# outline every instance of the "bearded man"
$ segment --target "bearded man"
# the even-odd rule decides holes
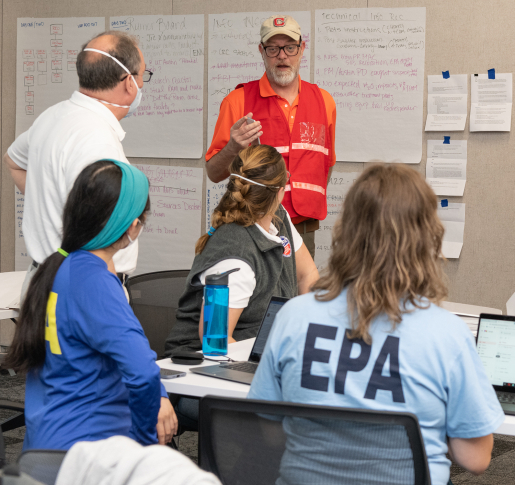
[[[325,219],[327,212],[326,187],[332,168],[336,160],[334,145],[336,114],[335,102],[329,93],[315,85],[301,80],[299,70],[305,47],[299,24],[290,16],[276,15],[265,20],[260,29],[261,41],[259,48],[266,71],[260,80],[238,85],[222,102],[211,145],[206,154],[206,167],[209,178],[214,182],[219,182],[229,176],[228,167],[238,153],[252,143],[260,143],[273,146],[282,154],[291,177],[282,202],[313,258],[315,250],[314,233],[319,227],[319,221]]]

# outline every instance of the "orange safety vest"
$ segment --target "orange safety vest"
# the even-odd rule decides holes
[[[330,163],[330,154],[332,143],[324,101],[320,89],[316,85],[303,81],[293,128],[290,134],[289,124],[275,96],[261,98],[258,80],[247,83],[238,85],[236,88],[244,87],[245,106],[244,113],[252,112],[254,119],[261,122],[263,134],[260,138],[260,143],[275,147],[282,155],[291,176],[282,204],[288,212],[291,218],[302,216],[319,220],[325,219],[327,212],[326,187]]]

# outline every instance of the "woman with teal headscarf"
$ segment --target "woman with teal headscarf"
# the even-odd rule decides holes
[[[7,359],[8,367],[27,372],[25,408],[26,434],[23,448],[68,449],[77,441],[95,441],[115,435],[129,436],[144,445],[169,442],[177,428],[176,418],[161,382],[155,354],[151,349],[140,325],[129,305],[119,279],[109,271],[115,253],[131,244],[139,235],[150,207],[148,179],[142,172],[128,164],[112,160],[101,160],[85,168],[78,177],[68,197],[63,216],[63,237],[61,247],[40,265],[30,284],[20,315],[14,339]]]

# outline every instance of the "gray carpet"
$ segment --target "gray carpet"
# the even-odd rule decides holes
[[[475,476],[454,464],[451,469],[451,478],[454,485],[504,485],[515,483],[515,436],[495,435],[494,446],[491,465],[487,471],[481,476]],[[18,402],[24,402],[24,378],[17,376],[11,377],[3,368],[0,372],[0,399],[6,399]],[[21,452],[25,427],[4,433],[7,463],[14,463]],[[198,437],[197,433],[187,432],[176,440],[180,451],[197,463]],[[0,421],[13,414],[12,412],[0,410]]]

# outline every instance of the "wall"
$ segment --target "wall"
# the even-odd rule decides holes
[[[506,301],[515,290],[515,165],[514,161],[515,141],[510,133],[468,133],[468,122],[465,132],[451,133],[453,139],[468,139],[467,184],[464,197],[448,198],[453,202],[466,202],[465,242],[460,259],[445,264],[450,286],[449,300],[504,309]],[[486,73],[487,69],[494,67],[497,72],[515,72],[515,66],[510,47],[515,45],[515,30],[511,27],[515,18],[515,3],[511,0],[453,0],[318,0],[314,2],[306,0],[284,0],[280,5],[286,10],[312,10],[312,38],[314,38],[314,8],[393,7],[427,7],[426,52],[426,75],[449,69],[452,74]],[[3,14],[0,37],[2,44],[1,80],[2,106],[0,133],[2,154],[14,139],[15,114],[16,22],[17,17],[48,17],[103,16],[134,14],[206,14],[204,31],[208,32],[208,13],[276,10],[277,1],[265,0],[257,4],[248,0],[231,1],[193,0],[149,0],[145,2],[133,0],[77,0],[36,2],[32,0],[0,0]],[[1,176],[0,223],[0,271],[12,271],[14,267],[14,190],[12,181],[3,167]],[[158,159],[137,159],[138,163],[203,167],[203,160]],[[441,139],[443,133],[424,134],[423,161],[415,168],[425,175],[426,139]],[[364,164],[338,162],[335,170],[351,172],[362,169]],[[204,106],[207,106],[207,76],[208,56],[205,56]],[[204,112],[204,126],[207,126],[207,108]],[[314,49],[310,65],[314,68]],[[207,137],[204,131],[204,151]]]

